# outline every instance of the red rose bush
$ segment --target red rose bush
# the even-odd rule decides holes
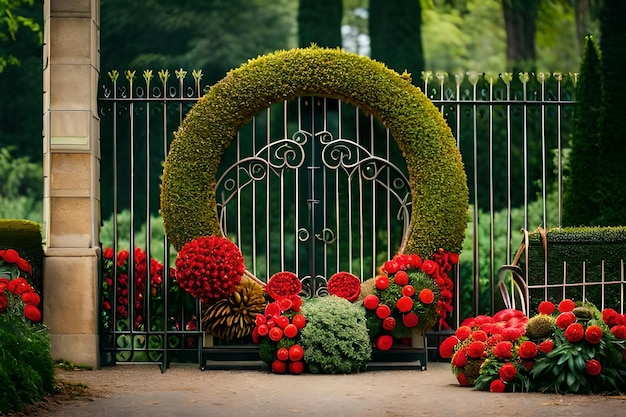
[[[540,303],[537,314],[529,319],[520,311],[504,310],[492,316],[480,316],[466,320],[453,335],[444,340],[438,349],[442,357],[451,359],[451,367],[460,384],[494,392],[515,391],[532,391],[566,393],[623,393],[626,382],[625,340],[626,316],[619,314],[614,309],[606,309],[601,313],[592,305],[585,303],[576,303],[572,300],[564,300],[557,306],[548,301]]]

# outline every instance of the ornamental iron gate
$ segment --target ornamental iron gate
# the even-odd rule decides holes
[[[249,124],[240,131],[222,163],[216,189],[218,212],[223,234],[235,241],[241,249],[248,269],[253,275],[265,282],[276,272],[291,271],[298,275],[308,296],[325,294],[327,280],[336,272],[347,271],[365,280],[376,275],[377,268],[401,248],[408,227],[411,210],[411,195],[404,159],[389,132],[372,116],[365,115],[357,108],[334,99],[314,97],[301,97],[292,101],[275,104],[255,116]]]

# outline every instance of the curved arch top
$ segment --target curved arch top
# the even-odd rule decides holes
[[[453,252],[460,252],[466,226],[468,199],[467,181],[460,155],[451,131],[440,113],[419,88],[412,85],[408,73],[400,75],[374,60],[340,50],[312,46],[273,53],[253,59],[231,71],[194,105],[177,131],[164,166],[161,196],[161,209],[166,233],[176,249],[196,237],[220,233],[215,197],[215,183],[221,157],[238,131],[258,112],[277,102],[303,96],[320,96],[339,99],[359,107],[378,118],[390,131],[406,159],[412,195],[412,215],[403,251],[427,258],[440,248]]]

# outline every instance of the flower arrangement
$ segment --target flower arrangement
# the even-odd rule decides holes
[[[397,255],[391,260],[386,262],[381,269],[383,273],[375,278],[371,293],[363,297],[362,304],[365,308],[368,325],[373,342],[377,349],[385,351],[393,347],[394,339],[399,339],[411,337],[413,330],[424,331],[432,327],[439,317],[437,301],[441,298],[441,291],[431,276],[426,273],[424,268],[432,273],[440,268],[433,260],[422,261],[418,255]]]
[[[233,293],[240,282],[245,270],[243,257],[238,247],[227,238],[214,235],[196,238],[185,244],[178,253],[176,260],[176,279],[180,286],[194,297],[199,298],[202,303],[227,297]]]
[[[118,320],[127,320],[129,316],[129,303],[130,279],[131,271],[129,271],[130,255],[129,250],[120,250],[116,257],[113,248],[105,248],[103,255],[103,273],[102,304],[103,324],[105,328],[111,328],[113,324],[113,297],[115,297],[116,312]],[[135,248],[133,252],[133,266],[132,273],[134,278],[133,287],[134,312],[133,325],[135,329],[139,329],[144,325],[145,309],[145,297],[150,296],[154,297],[158,295],[160,286],[163,280],[163,265],[157,260],[153,258],[149,261],[150,276],[148,281],[148,262],[146,253],[140,248]],[[148,284],[150,289],[147,294]]]
[[[257,315],[252,335],[253,341],[259,345],[259,353],[262,360],[266,363],[273,373],[282,374],[301,374],[304,370],[304,349],[301,344],[301,332],[307,324],[307,319],[301,314],[293,310],[291,304],[274,301],[267,305],[263,314]]]
[[[32,268],[30,263],[21,257],[18,252],[13,249],[7,249],[5,250],[0,250],[0,315],[3,314],[22,316],[33,323],[40,323],[42,316],[39,306],[41,300],[40,296],[21,274],[32,273]]]
[[[302,287],[297,275],[288,271],[283,271],[272,275],[265,288],[269,297],[273,299],[265,308],[264,313],[256,316],[254,329],[252,331],[252,339],[259,347],[260,357],[274,373],[283,374],[287,373],[294,374],[301,374],[305,368],[303,360],[304,356],[304,349],[301,344],[301,332],[307,324],[307,319],[300,312],[302,304],[302,300],[299,295]]]
[[[503,310],[492,317],[482,316],[466,320],[457,330],[454,335],[444,340],[440,347],[440,356],[451,358],[451,367],[460,384],[494,392],[513,391],[532,391],[566,393],[621,393],[626,383],[626,353],[625,349],[626,327],[626,316],[619,314],[612,309],[605,309],[602,313],[589,303],[576,303],[572,300],[567,299],[560,302],[558,307],[548,300],[539,304],[538,313],[529,319],[521,312],[513,310]]]

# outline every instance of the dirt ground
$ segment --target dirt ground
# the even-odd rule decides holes
[[[11,417],[34,416],[76,417],[127,416],[165,417],[176,416],[274,416],[390,417],[409,416],[571,416],[600,415],[604,417],[626,415],[626,396],[598,396],[527,393],[490,393],[459,387],[447,363],[429,363],[427,370],[366,371],[360,374],[344,375],[275,375],[264,371],[222,370],[200,371],[196,364],[174,364],[163,374],[157,365],[119,365],[92,371],[76,371],[58,370],[58,381],[73,389],[64,390],[66,395],[58,395]]]

